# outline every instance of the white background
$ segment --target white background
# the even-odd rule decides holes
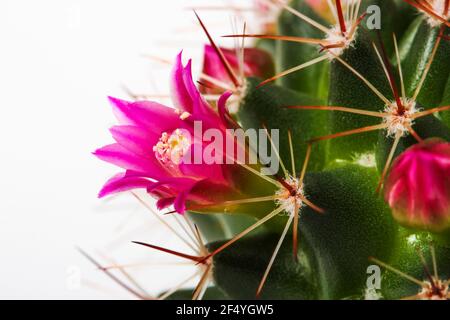
[[[55,299],[82,298],[132,298],[90,264],[74,248],[80,246],[98,256],[97,248],[120,263],[136,262],[135,257],[154,254],[145,248],[132,245],[130,240],[147,240],[159,244],[172,243],[171,236],[157,226],[154,219],[128,194],[104,201],[96,199],[96,195],[103,182],[119,170],[94,158],[90,153],[98,147],[112,142],[107,129],[115,123],[106,96],[111,95],[123,98],[127,97],[121,89],[122,83],[138,93],[167,94],[169,69],[142,56],[150,54],[172,59],[180,49],[185,49],[184,58],[193,57],[198,71],[201,46],[205,39],[188,7],[204,3],[221,5],[226,1],[150,0],[39,0],[1,0],[0,5],[0,99],[1,110],[0,141],[1,176],[0,182],[0,298]],[[169,284],[174,274],[178,276],[182,272],[176,267],[133,271],[148,290],[156,292]],[[202,12],[204,20],[218,36],[230,32],[230,12]],[[250,1],[239,1],[240,6]]]

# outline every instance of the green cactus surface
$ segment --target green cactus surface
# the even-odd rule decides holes
[[[325,299],[450,299],[450,98],[450,5],[448,0],[407,1],[399,0],[290,0],[261,1],[280,10],[270,32],[263,34],[236,34],[226,37],[255,38],[253,50],[263,50],[275,63],[276,75],[268,80],[255,72],[232,79],[232,69],[222,81],[232,80],[234,111],[224,110],[223,99],[208,101],[234,126],[244,130],[265,131],[272,144],[271,155],[280,162],[279,171],[269,175],[258,173],[269,164],[258,157],[258,164],[234,166],[226,171],[231,186],[212,185],[202,180],[190,189],[196,197],[186,197],[186,215],[198,228],[192,238],[200,243],[200,257],[177,255],[191,260],[204,271],[199,287],[176,292],[171,299],[182,299],[201,296],[208,276],[212,282],[203,299]],[[211,194],[216,195],[213,204],[197,203],[197,199],[210,199]],[[213,44],[226,69],[231,67],[222,61],[227,57]],[[273,129],[279,133],[274,144],[269,133]],[[180,118],[189,120],[191,115],[185,111]],[[249,66],[259,65],[262,61],[249,61]],[[197,15],[210,40],[214,44],[202,21]],[[179,194],[170,194],[169,202]],[[164,188],[156,197],[168,191]]]
[[[336,106],[381,113],[387,111],[387,102],[395,104],[396,98],[414,100],[417,109],[423,111],[450,105],[450,41],[446,40],[450,30],[442,23],[430,24],[428,15],[402,1],[362,1],[359,15],[375,4],[381,9],[381,30],[373,30],[362,20],[350,45],[344,47],[337,57],[331,56],[326,60],[280,78],[274,83],[257,86],[265,79],[248,78],[245,94],[241,100],[235,119],[245,129],[280,129],[279,154],[292,176],[299,176],[310,146],[312,150],[304,180],[304,196],[323,211],[319,213],[307,204],[298,209],[298,247],[293,256],[292,228],[288,230],[262,288],[258,288],[273,252],[288,220],[288,215],[279,214],[252,233],[240,238],[239,233],[274,210],[278,205],[267,206],[267,212],[257,212],[259,207],[251,205],[240,213],[257,220],[247,220],[236,215],[225,218],[210,216],[199,224],[209,242],[208,248],[212,255],[214,291],[230,299],[297,299],[399,299],[409,297],[418,298],[422,288],[419,284],[429,280],[426,273],[438,264],[439,277],[444,280],[450,277],[450,250],[447,233],[436,233],[400,225],[393,217],[379,184],[389,171],[386,162],[391,162],[419,141],[409,133],[398,137],[389,133],[386,128],[322,140],[315,138],[382,124],[381,118],[362,113],[341,112],[329,109],[295,108],[301,106]],[[264,39],[256,43],[262,48],[271,48],[278,72],[300,65],[327,53],[319,45]],[[411,127],[421,139],[436,137],[450,141],[450,112],[443,109],[415,120]],[[323,39],[325,34],[288,10],[283,10],[278,19],[278,33],[284,36]],[[334,24],[310,6],[311,1],[296,0],[289,2],[291,8],[326,26]],[[380,266],[381,286],[370,287],[370,266]],[[292,172],[290,142],[294,147],[296,172]],[[216,250],[237,235],[239,239],[216,254]],[[417,279],[416,283],[402,276],[400,271]],[[207,230],[218,230],[213,235]]]

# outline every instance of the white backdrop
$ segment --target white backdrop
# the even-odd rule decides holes
[[[103,182],[119,170],[94,158],[89,152],[112,141],[106,129],[115,123],[106,97],[110,95],[127,98],[120,86],[124,84],[138,93],[167,94],[168,68],[143,57],[145,53],[172,59],[180,49],[184,49],[184,58],[193,57],[198,71],[201,46],[205,39],[187,6],[206,4],[222,4],[227,1],[149,0],[1,0],[0,5],[0,94],[1,101],[0,152],[2,174],[0,180],[0,298],[131,298],[129,294],[123,291],[92,266],[74,249],[77,245],[92,252],[97,248],[120,263],[135,261],[134,255],[145,256],[149,251],[131,244],[131,240],[150,240],[158,244],[172,242],[170,235],[155,225],[155,221],[129,194],[103,201],[97,199],[96,195]],[[182,273],[178,268],[144,268],[136,274],[147,290],[156,292],[170,282],[172,275]],[[202,12],[205,21],[218,36],[230,32],[230,13],[224,12]],[[251,1],[238,1],[239,5],[247,4]]]

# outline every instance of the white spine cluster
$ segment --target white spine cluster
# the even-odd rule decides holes
[[[386,106],[384,112],[388,114],[388,115],[384,117],[384,122],[387,126],[387,137],[395,137],[399,132],[402,136],[406,136],[409,132],[409,128],[411,128],[414,123],[413,115],[419,111],[417,107],[416,102],[409,99],[402,99],[402,103],[405,109],[403,113],[399,113],[399,108],[396,102],[392,102],[392,103]]]
[[[304,195],[303,185],[299,185],[299,180],[294,177],[289,177],[285,182],[292,187],[292,190],[295,190],[295,195],[292,195],[290,191],[285,188],[284,187],[278,190],[276,194],[277,198],[277,205],[285,207],[285,211],[290,215],[298,214],[299,213],[294,211],[296,211],[296,207],[300,208],[304,206],[302,199]]]

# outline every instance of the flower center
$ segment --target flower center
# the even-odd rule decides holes
[[[181,163],[184,156],[190,148],[191,144],[191,140],[189,136],[180,129],[176,129],[171,135],[165,132],[161,136],[158,142],[153,148],[153,150],[157,159],[164,164],[173,164],[178,165]]]
[[[401,98],[401,101],[404,108],[400,109],[396,102],[392,102],[391,104],[386,106],[384,112],[388,114],[384,118],[383,122],[387,125],[387,137],[395,137],[399,132],[403,137],[409,133],[409,129],[413,124],[413,116],[418,110],[416,107],[416,102],[410,99]]]
[[[304,201],[303,203],[304,195],[303,184],[300,186],[298,178],[290,177],[283,182],[284,187],[279,189],[276,193],[277,199],[277,204],[280,206],[284,206],[287,213],[291,215],[296,214],[296,208],[298,209],[304,206]]]
[[[449,284],[444,282],[439,279],[435,279],[433,276],[434,286],[429,282],[427,281],[423,282],[425,283],[420,293],[419,294],[422,298],[422,300],[447,300],[448,295],[449,291]]]

